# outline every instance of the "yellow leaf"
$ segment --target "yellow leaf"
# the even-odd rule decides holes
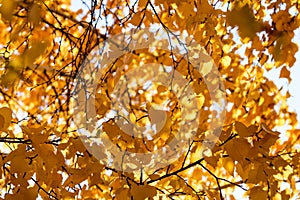
[[[263,190],[261,186],[257,186],[253,188],[250,190],[250,199],[267,199],[267,192]]]
[[[285,65],[281,70],[280,74],[280,78],[284,78],[288,79],[289,83],[291,81],[290,72]]]
[[[239,122],[235,122],[235,128],[238,134],[239,135],[243,137],[248,137],[252,135],[257,131],[257,127],[253,125],[254,126],[250,126],[248,127],[243,124],[244,123]]]
[[[136,12],[138,13],[135,13],[130,21],[130,23],[134,25],[134,26],[138,26],[141,22],[142,18],[141,16],[141,12]]]
[[[11,21],[13,16],[13,13],[16,7],[17,7],[17,3],[13,0],[2,0],[1,3],[2,4],[0,8],[0,12],[3,18],[9,21]]]
[[[256,34],[258,32],[262,30],[263,28],[263,24],[257,21],[254,16],[252,10],[248,7],[250,6],[246,5],[242,7],[236,6],[234,8],[231,12],[227,14],[227,19],[230,25],[233,26],[238,26],[239,28],[239,33],[242,38],[248,37],[252,39]]]
[[[265,169],[263,165],[259,162],[254,162],[254,166],[250,171],[249,169],[248,177],[248,181],[246,182],[250,183],[254,183],[255,184],[260,182],[261,181],[266,181],[267,179],[267,177]]]
[[[115,198],[117,200],[123,200],[130,199],[129,193],[129,189],[125,188],[119,188],[121,189],[117,190]]]
[[[148,0],[139,0],[138,4],[138,8],[139,7],[143,9],[147,4]]]
[[[222,163],[223,167],[227,170],[227,172],[233,176],[234,168],[235,165],[233,161],[230,157],[224,157],[226,158],[222,158]]]
[[[38,133],[36,134],[32,134],[30,135],[30,139],[31,139],[33,144],[41,144],[47,141],[48,137],[48,134],[44,134]]]
[[[238,138],[240,139],[234,138],[236,139],[232,139],[224,145],[225,149],[231,158],[235,161],[236,161],[240,162],[245,160],[245,158],[249,152],[250,150],[250,144],[243,138]]]
[[[248,176],[248,174],[249,168],[245,168],[247,169],[243,168],[243,166],[239,163],[237,163],[236,167],[236,171],[244,181],[247,180]]]
[[[287,191],[285,190],[280,193],[281,195],[281,200],[290,200],[290,196],[291,197],[288,193],[287,195]]]
[[[152,180],[155,180],[161,177],[159,176],[161,175],[155,174],[153,174],[148,177]]]
[[[1,76],[1,85],[6,86],[12,85],[20,76],[20,72],[12,67],[13,66],[8,66],[8,71],[7,69],[6,73]]]
[[[181,3],[180,4],[180,5],[178,9],[179,14],[181,18],[187,18],[191,16],[193,16],[197,13],[194,10],[194,4],[192,2],[186,3],[188,2],[183,2]]]
[[[232,46],[227,44],[225,44],[222,48],[225,54],[229,53],[231,48],[232,48]]]
[[[28,172],[30,169],[28,162],[28,160],[26,160],[26,156],[21,154],[19,155],[14,156],[11,160],[11,172],[14,173],[21,173]]]
[[[191,159],[190,157],[191,162],[196,162],[196,161],[201,159],[202,157],[203,159],[203,153],[205,149],[204,146],[200,145],[196,145],[198,146],[194,146],[196,147],[192,149]]]
[[[283,32],[282,34],[281,32],[272,51],[271,52],[273,55],[274,60],[276,61],[276,65],[279,66],[283,61],[286,57],[288,55],[285,55],[285,51],[283,51],[285,45],[289,43],[290,43],[289,38],[289,36],[285,33]]]
[[[40,9],[38,5],[37,4],[33,4],[33,5],[30,9],[28,14],[28,18],[31,23],[36,26],[37,25],[41,22]]]
[[[101,117],[103,117],[110,108],[111,106],[111,104],[109,99],[106,95],[97,93],[96,95],[95,102],[95,106],[97,114]]]
[[[84,169],[74,169],[72,168],[68,170],[70,174],[66,180],[64,181],[63,186],[68,186],[75,187],[73,186],[82,182],[88,178],[89,172],[83,168]]]
[[[133,199],[138,200],[143,200],[147,198],[148,197],[150,199],[155,196],[157,192],[155,188],[149,185],[137,185],[133,183],[131,186],[131,193],[133,197]]]
[[[214,156],[210,157],[206,157],[204,158],[207,163],[213,167],[217,166],[217,161],[218,163],[219,157],[217,156]]]
[[[153,13],[151,11],[147,10],[145,12],[146,19],[150,22],[153,23],[154,22],[153,17]]]
[[[221,61],[222,65],[225,67],[229,67],[231,63],[231,58],[228,56],[226,56],[222,58]]]
[[[213,65],[215,65],[211,62],[206,62],[202,64],[200,71],[203,77],[204,76],[205,76],[209,73],[210,73],[213,68]]]
[[[264,54],[263,54],[259,62],[260,62],[260,64],[264,65],[265,64],[269,57],[268,55]]]
[[[5,130],[8,128],[11,122],[12,118],[12,112],[10,108],[4,107],[2,108],[0,108],[0,130],[4,131]]]
[[[38,57],[41,56],[49,45],[49,41],[45,40],[33,40],[31,44],[29,48],[30,49],[27,49],[23,55],[24,63],[25,67],[30,66],[31,66]]]
[[[158,132],[162,129],[165,124],[167,117],[167,115],[165,111],[161,110],[157,110],[155,109],[151,106],[148,112],[149,114],[149,116],[151,123],[156,125],[156,131]]]
[[[34,187],[28,187],[30,188],[24,187],[20,187],[20,191],[18,192],[24,197],[22,198],[31,199],[37,199],[38,195],[38,191],[39,189],[37,185],[32,186]]]
[[[9,63],[8,67],[11,67],[17,71],[21,70],[23,67],[23,60],[22,56],[18,56],[18,57],[14,59]]]

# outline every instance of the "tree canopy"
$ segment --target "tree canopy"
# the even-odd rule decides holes
[[[300,167],[300,131],[297,127],[297,115],[286,105],[291,93],[283,91],[265,76],[265,72],[274,69],[280,69],[280,77],[291,81],[290,70],[295,65],[298,46],[294,40],[296,30],[300,25],[299,4],[298,0],[258,1],[208,0],[133,0],[129,1],[99,0],[76,1],[64,0],[1,0],[0,15],[0,165],[0,198],[9,199],[138,199],[235,199],[234,191],[251,199],[284,199],[299,198]],[[285,133],[279,133],[275,128],[284,126],[289,127]],[[178,145],[175,149],[164,149],[169,144]],[[87,128],[82,132],[78,130],[81,125]],[[150,153],[160,150],[156,157]],[[146,128],[152,134],[144,135]],[[93,129],[89,134],[82,133]]]

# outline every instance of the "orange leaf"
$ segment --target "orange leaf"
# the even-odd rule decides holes
[[[141,22],[142,18],[141,16],[141,12],[136,12],[138,13],[135,13],[130,21],[130,23],[134,25],[134,26],[138,26]]]
[[[289,83],[291,81],[290,72],[285,65],[281,70],[280,74],[280,78],[284,78],[288,79]]]

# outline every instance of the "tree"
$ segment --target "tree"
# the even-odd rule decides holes
[[[200,0],[169,1],[155,0],[123,1],[81,1],[82,8],[74,12],[69,1],[16,0],[6,1],[2,0],[0,10],[1,81],[0,110],[1,151],[0,168],[2,199],[34,199],[38,197],[45,199],[160,199],[216,199],[235,198],[231,193],[238,189],[251,199],[289,199],[299,195],[295,185],[300,182],[299,143],[300,132],[297,128],[296,113],[290,111],[286,103],[290,95],[276,87],[275,83],[264,76],[264,72],[276,68],[281,68],[280,78],[290,79],[290,69],[296,61],[295,54],[299,47],[293,42],[294,32],[300,25],[299,1],[214,1]],[[119,102],[113,98],[125,99],[128,110],[128,119],[120,119],[126,112],[118,113],[119,122],[113,119],[103,121],[100,128],[112,144],[126,152],[147,153],[163,147],[175,138],[181,126],[188,136],[190,124],[180,125],[183,120],[198,121],[197,128],[180,157],[154,171],[126,171],[102,162],[89,149],[82,139],[75,122],[77,117],[84,116],[83,123],[90,123],[91,117],[77,112],[75,108],[82,108],[78,98],[88,99],[94,97],[94,104],[89,104],[95,111],[93,116],[100,120],[108,116],[110,109]],[[137,69],[146,63],[156,63],[160,66],[169,66],[180,74],[162,77],[161,81],[186,79],[190,88],[194,91],[196,104],[196,116],[183,110],[188,101],[174,93],[186,87],[178,84],[172,88],[157,84],[150,84],[149,88],[156,92],[150,98],[143,84],[144,77],[154,77],[161,72],[159,67]],[[125,36],[134,41],[148,44],[139,31],[158,26],[167,34],[167,38],[158,38],[155,52],[148,47],[135,49]],[[78,84],[86,85],[98,68],[92,63],[95,48],[101,50],[97,55],[108,62],[97,85],[97,92],[78,90]],[[220,116],[213,103],[213,96],[220,97],[218,91],[224,95],[226,103],[226,115],[224,122],[214,127],[209,125]],[[195,43],[201,46],[206,53],[197,52],[195,47],[192,56],[189,49],[185,49],[184,53],[165,48],[172,42],[182,45]],[[142,136],[130,135],[132,131],[151,123],[157,130],[151,139]],[[116,49],[105,51],[104,47],[108,40],[110,44],[122,45],[122,55],[115,55]],[[283,134],[288,138],[285,142],[280,139],[280,132],[274,131],[277,126],[288,126],[289,130]],[[189,59],[196,54],[202,59],[200,73]],[[134,83],[125,85],[128,77],[143,81],[132,89]],[[91,67],[90,76],[81,76],[83,67]],[[206,145],[207,135],[216,136],[212,145]],[[105,156],[110,153],[103,148],[98,151],[97,155]],[[210,59],[214,62],[219,78],[209,63]],[[148,32],[147,38],[154,40],[155,33]],[[114,92],[114,87],[123,88],[122,93]],[[162,103],[170,110],[162,110]],[[163,158],[156,158],[155,165]],[[287,185],[286,189],[281,188],[283,184]]]

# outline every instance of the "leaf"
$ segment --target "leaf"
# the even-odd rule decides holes
[[[263,190],[261,186],[258,186],[251,188],[250,193],[250,199],[267,199],[267,192]]]
[[[41,18],[40,13],[41,9],[39,7],[35,2],[30,9],[28,14],[28,18],[31,23],[35,26],[39,24],[41,22]]]
[[[151,23],[155,22],[154,21],[153,17],[153,13],[151,11],[147,10],[145,10],[145,15],[147,20]]]
[[[254,166],[253,168],[249,170],[248,174],[248,178],[247,182],[249,183],[253,183],[256,184],[262,181],[266,181],[268,177],[267,176],[265,172],[264,164],[259,162],[254,162]]]
[[[228,56],[226,56],[222,58],[221,61],[222,65],[225,67],[229,67],[231,63],[231,58]]]
[[[226,158],[222,158],[222,166],[226,169],[229,174],[233,176],[233,172],[234,172],[235,165],[233,161],[230,157],[224,157]]]
[[[0,109],[0,127],[1,139],[0,176],[1,198],[10,199],[129,199],[234,199],[237,184],[245,188],[244,199],[289,199],[298,196],[297,184],[299,173],[299,132],[295,129],[298,123],[296,113],[289,108],[289,98],[295,96],[292,92],[283,94],[276,84],[265,77],[265,71],[281,67],[280,78],[290,79],[298,48],[295,40],[299,26],[298,7],[288,1],[217,1],[199,0],[195,1],[169,0],[108,1],[86,5],[84,1],[76,1],[0,0],[0,74],[1,78],[0,107],[7,106],[12,110]],[[191,106],[186,94],[196,93],[195,105],[200,115],[188,111]],[[150,128],[152,134],[155,126],[160,132],[150,137],[137,137]],[[148,165],[134,172],[128,171],[127,165],[133,168],[140,164]],[[146,70],[146,66],[158,63],[158,70]],[[294,130],[279,133],[272,130],[281,130],[281,125]],[[225,105],[226,115],[223,123],[220,113]],[[155,170],[150,169],[164,163],[168,165]],[[181,146],[181,138],[186,139],[187,147]],[[146,87],[148,78],[152,80],[151,87]],[[176,77],[172,74],[175,70],[182,74]],[[167,155],[176,155],[169,162]],[[87,126],[89,131],[77,131]],[[114,144],[116,152],[109,151]],[[124,103],[124,108],[119,107],[118,103]],[[89,134],[95,127],[100,129]],[[90,144],[83,144],[84,138]],[[289,189],[282,191],[282,185]],[[219,178],[219,188],[215,177]],[[93,80],[98,72],[100,76]]]
[[[287,195],[287,191],[285,190],[283,191],[281,191],[280,196],[281,194],[281,199],[284,200],[290,200],[290,196],[291,197],[288,193]]]
[[[260,148],[263,149],[267,153],[269,152],[269,148],[273,145],[274,145],[277,140],[279,139],[279,135],[266,133],[263,138],[258,141],[259,143]]]
[[[275,45],[271,52],[273,55],[273,57],[276,62],[275,61],[276,66],[281,66],[279,65],[283,64],[283,63],[287,56],[285,53],[284,49],[286,45],[286,44],[290,43],[290,39],[288,35],[284,32],[281,32],[275,42],[277,43]]]
[[[117,199],[115,200],[123,200],[130,199],[129,192],[130,192],[128,188],[119,188],[121,189],[117,190],[115,198]]]
[[[194,4],[191,2],[181,2],[179,7],[178,9],[178,13],[179,11],[180,15],[183,19],[187,19],[189,16],[193,16],[197,13],[194,12]]]
[[[19,71],[15,69],[11,66],[8,66],[8,68],[6,72],[6,73],[1,76],[1,84],[2,86],[6,86],[6,87],[13,84],[20,77],[20,71]]]
[[[263,28],[264,27],[262,23],[256,20],[251,10],[248,5],[242,6],[244,7],[235,6],[231,12],[227,13],[227,19],[230,25],[233,26],[238,26],[239,28],[239,33],[242,38],[250,37],[248,38],[253,39],[257,32],[261,31]]]
[[[25,187],[21,187],[21,190],[19,191],[20,193],[23,197],[23,198],[30,199],[37,199],[38,195],[38,188],[35,184],[35,186],[26,188]]]
[[[251,136],[256,133],[257,129],[258,128],[254,125],[252,125],[248,127],[243,124],[244,123],[239,122],[235,122],[235,128],[238,134],[243,137],[247,137]]]
[[[69,175],[67,179],[64,181],[63,186],[68,186],[73,187],[77,184],[79,184],[88,178],[89,172],[84,169],[76,169],[72,168],[67,171],[69,171]]]
[[[213,156],[211,157],[204,157],[205,160],[210,166],[215,167],[217,166],[217,163],[219,159],[219,156]]]
[[[138,7],[143,8],[145,8],[146,4],[147,6],[148,0],[139,0],[138,3]]]
[[[285,65],[281,70],[280,73],[280,78],[284,78],[288,79],[289,83],[291,81],[290,72]]]
[[[159,176],[161,175],[155,174],[153,174],[148,177],[152,180],[155,180],[161,177]]]
[[[138,26],[141,22],[142,18],[141,15],[142,15],[140,11],[136,13],[135,13],[130,21],[130,23],[134,25],[134,26]]]
[[[131,186],[131,193],[133,197],[133,199],[138,200],[142,200],[147,199],[145,198],[151,199],[155,196],[157,192],[155,188],[153,186],[147,185],[137,185],[133,183]]]
[[[226,151],[227,151],[229,155],[234,161],[243,162],[244,162],[246,157],[250,150],[250,144],[243,138],[238,138],[240,139],[234,138],[227,142],[224,147]]]
[[[13,17],[14,10],[15,10],[17,6],[17,2],[14,0],[2,0],[1,3],[2,4],[0,8],[0,12],[3,18],[9,21],[11,21]]]
[[[249,178],[248,177],[249,168],[243,168],[242,164],[241,163],[237,163],[236,167],[236,171],[241,178],[242,178],[244,182],[245,181]]]
[[[95,106],[97,114],[101,116],[99,117],[103,117],[107,112],[109,110],[111,106],[110,100],[109,99],[106,95],[97,93],[96,95],[95,102]]]
[[[148,112],[149,113],[149,117],[152,125],[156,125],[156,132],[159,132],[164,126],[166,122],[167,116],[166,112],[163,110],[157,110],[152,106],[151,106]]]
[[[6,107],[2,107],[1,109],[0,107],[0,130],[5,131],[9,126],[11,122],[12,118],[12,112],[10,108]]]
[[[37,58],[43,54],[49,45],[49,42],[46,38],[42,40],[37,40],[37,39],[32,41],[30,47],[27,49],[26,50],[23,55],[23,63],[25,67],[30,66],[32,65]]]
[[[10,162],[11,164],[10,172],[13,173],[22,173],[29,172],[30,170],[29,161],[30,160],[26,159],[26,145],[20,144],[17,149],[13,151],[5,158],[4,162]]]

